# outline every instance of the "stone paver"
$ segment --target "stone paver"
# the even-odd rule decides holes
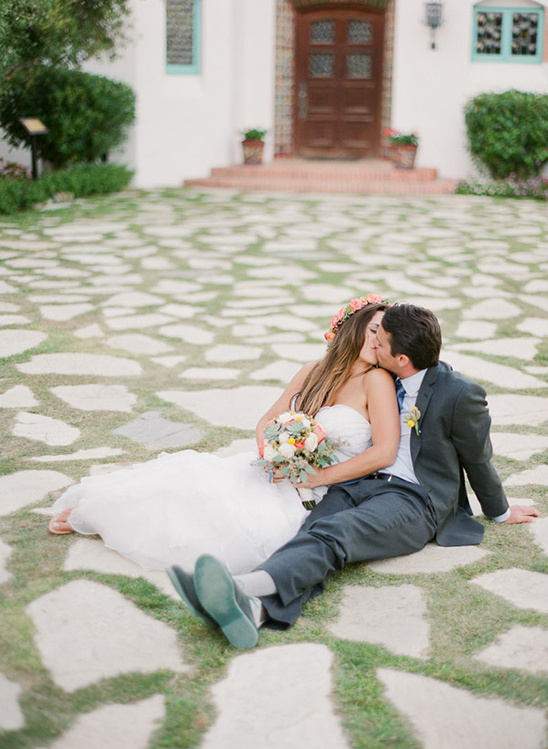
[[[91,570],[102,573],[127,576],[133,578],[142,577],[153,584],[172,599],[180,601],[179,597],[165,572],[161,570],[144,570],[138,565],[130,560],[126,559],[116,552],[107,548],[99,539],[77,538],[71,546],[63,564],[63,569],[68,571],[79,570]]]
[[[136,396],[128,390],[127,386],[119,385],[90,384],[88,385],[71,385],[52,388],[53,393],[74,408],[89,411],[112,411],[131,412],[137,400]]]
[[[539,379],[527,374],[522,373],[514,368],[483,359],[452,351],[443,351],[441,358],[450,363],[453,369],[461,372],[472,379],[490,382],[509,390],[536,388],[548,388],[548,382]]]
[[[497,320],[506,320],[521,314],[521,308],[512,302],[503,299],[498,296],[490,299],[486,299],[469,308],[463,312],[464,319]]]
[[[492,593],[500,596],[513,605],[525,609],[531,609],[543,613],[548,613],[548,574],[515,568],[511,568],[481,575],[470,581],[473,585],[477,585]]]
[[[498,432],[492,432],[491,439],[495,454],[511,458],[515,460],[527,460],[537,453],[542,452],[548,448],[548,437],[528,434],[524,439],[524,435]]]
[[[106,340],[106,344],[113,348],[124,350],[130,353],[140,355],[152,355],[163,354],[172,351],[173,347],[168,344],[145,335],[136,333],[110,337]]]
[[[332,655],[326,645],[306,644],[286,645],[237,656],[231,663],[227,676],[211,689],[218,716],[211,729],[206,734],[200,749],[216,749],[237,747],[241,749],[282,749],[313,746],[319,749],[344,749],[349,746],[331,702],[332,682],[331,677]]]
[[[132,422],[114,430],[115,434],[121,435],[134,441],[146,444],[149,449],[162,449],[170,447],[186,447],[199,441],[205,433],[187,424],[169,421],[160,416],[159,412],[147,412],[140,415]]]
[[[258,420],[267,409],[276,401],[280,394],[280,389],[272,387],[245,386],[229,390],[210,389],[203,391],[163,391],[157,393],[158,397],[175,404],[184,409],[192,412],[216,426],[226,426],[244,429],[254,429]]]
[[[504,357],[511,357],[526,360],[533,359],[537,352],[537,347],[543,340],[539,338],[527,337],[510,341],[509,343],[508,339],[501,339],[483,340],[479,342],[472,342],[456,344],[447,347],[448,351],[468,351],[481,353]],[[448,352],[447,356],[451,356]]]
[[[141,374],[141,367],[138,362],[133,361],[119,357],[104,355],[80,353],[55,353],[34,356],[29,362],[17,365],[18,370],[26,374],[51,374],[105,376],[114,377],[137,376]]]
[[[369,567],[374,571],[384,574],[396,574],[437,573],[446,572],[478,561],[487,556],[489,552],[477,546],[440,547],[436,542],[428,543],[421,551],[415,553],[369,563]]]
[[[548,465],[540,465],[538,466],[510,476],[503,482],[505,486],[521,486],[533,484],[548,485]]]
[[[208,345],[213,342],[214,334],[202,328],[185,324],[173,324],[161,327],[159,331],[162,335],[182,341],[189,344],[200,345]]]
[[[383,645],[394,653],[419,658],[427,658],[429,643],[429,626],[426,616],[426,603],[420,588],[412,585],[400,585],[380,588],[346,587],[340,607],[339,619],[327,628],[332,634],[342,639]]]
[[[47,338],[47,334],[43,332],[23,329],[9,329],[0,331],[0,354],[1,358],[5,358],[16,355],[37,347]]]
[[[520,708],[500,699],[488,699],[470,694],[466,691],[427,677],[383,668],[376,671],[385,688],[386,696],[412,724],[413,732],[424,749],[459,749],[471,745],[485,749],[544,749],[547,723],[542,711],[537,708]],[[473,737],[472,745],[469,737]]]
[[[67,304],[45,305],[40,307],[40,311],[43,317],[48,320],[59,321],[67,321],[84,314],[88,313],[94,309],[93,305],[84,303],[82,304]]]
[[[196,367],[192,367],[183,371],[180,375],[181,378],[192,380],[198,380],[203,381],[208,380],[212,381],[217,380],[236,380],[240,372],[238,369],[218,367],[210,367],[204,368]]]
[[[131,602],[107,586],[84,580],[75,580],[34,600],[26,609],[35,626],[35,641],[45,667],[49,669],[56,684],[66,691],[71,692],[103,679],[137,671],[149,673],[159,670],[171,670],[182,674],[188,670],[181,658],[175,632],[165,624],[146,616]]]
[[[0,516],[5,516],[24,507],[42,500],[51,492],[64,488],[73,483],[72,479],[60,472],[49,470],[23,470],[0,477]]]
[[[114,704],[106,705],[83,715],[78,718],[73,726],[58,739],[49,745],[52,749],[105,749],[148,749],[153,734],[160,726],[165,717],[165,698],[161,695],[156,695],[132,704]]]
[[[528,627],[517,625],[504,634],[497,638],[496,642],[476,654],[475,659],[492,666],[509,669],[519,669],[529,673],[540,674],[548,672],[548,630],[540,627]]]
[[[12,576],[11,572],[6,568],[6,563],[13,551],[12,547],[6,544],[0,539],[0,585],[8,581]]]
[[[39,414],[27,412],[18,412],[15,417],[15,424],[12,431],[14,436],[39,441],[51,446],[60,446],[69,445],[76,441],[80,436],[80,431],[78,428],[71,426],[60,420]]]
[[[532,534],[536,544],[541,548],[544,554],[548,557],[548,517],[541,517],[534,523],[529,526],[529,529]]]
[[[25,723],[25,719],[19,704],[19,697],[22,692],[22,687],[18,684],[8,679],[4,674],[0,673],[0,731],[15,731],[24,727]]]
[[[219,345],[212,348],[207,352],[205,357],[207,361],[220,363],[227,362],[249,360],[255,360],[260,358],[263,349],[258,348],[254,348],[247,346],[223,345]]]
[[[542,398],[528,395],[506,394],[489,394],[487,399],[493,425],[497,426],[518,425],[539,426],[548,420],[548,398]]]
[[[38,405],[38,402],[30,388],[24,385],[17,385],[0,394],[0,408],[30,408]]]

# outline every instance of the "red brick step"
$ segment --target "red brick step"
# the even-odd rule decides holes
[[[386,160],[364,160],[353,162],[314,161],[295,159],[279,159],[270,164],[249,166],[243,165],[212,169],[211,176],[202,178],[185,180],[185,184],[189,185],[246,190],[252,190],[302,192],[323,192],[358,194],[382,194],[403,195],[426,194],[448,194],[453,192],[457,182],[451,179],[438,179],[436,169],[427,168],[399,169]]]

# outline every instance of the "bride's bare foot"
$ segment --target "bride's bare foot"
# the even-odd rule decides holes
[[[68,519],[73,509],[69,509],[62,512],[51,519],[48,525],[49,532],[55,535],[66,535],[74,532],[72,526],[68,523]]]

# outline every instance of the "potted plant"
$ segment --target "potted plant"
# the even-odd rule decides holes
[[[397,168],[413,168],[419,139],[416,133],[402,133],[393,129],[389,129],[384,132],[387,139],[388,149],[388,153],[390,160],[394,162]]]
[[[264,146],[264,139],[267,133],[267,130],[262,128],[250,128],[240,131],[243,138],[242,144],[244,160],[244,164],[258,165],[262,163],[262,157]]]

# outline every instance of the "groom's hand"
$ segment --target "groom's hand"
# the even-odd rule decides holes
[[[537,509],[527,506],[514,505],[510,507],[510,515],[503,523],[510,524],[531,523],[534,517],[540,517],[540,513]]]

